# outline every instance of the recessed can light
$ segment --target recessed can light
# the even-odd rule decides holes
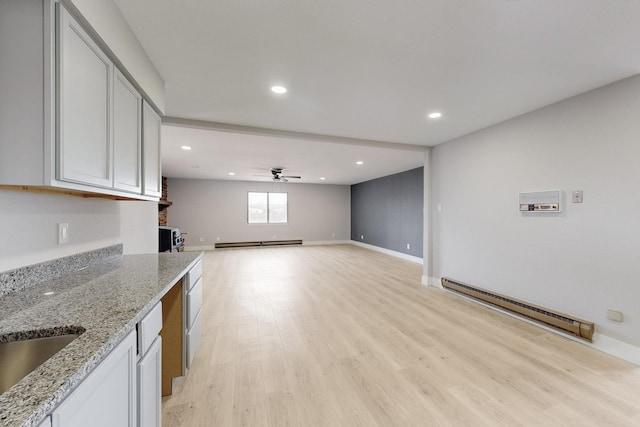
[[[271,87],[271,91],[277,94],[283,94],[287,92],[287,90],[286,88],[282,86],[277,85]]]
[[[428,115],[428,117],[431,119],[438,119],[442,117],[442,113],[438,112],[433,112]]]
[[[327,178],[324,177],[320,177],[320,180],[324,180]]]
[[[186,151],[190,151],[192,148],[190,146],[184,145],[180,147],[182,148],[181,149]]]
[[[236,174],[233,172],[228,172],[228,175],[233,176]]]
[[[357,161],[356,164],[358,165],[362,165],[365,163],[362,161]]]

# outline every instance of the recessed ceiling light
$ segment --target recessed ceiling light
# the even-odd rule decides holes
[[[324,177],[320,177],[320,180],[324,180],[327,178]]]
[[[362,165],[365,163],[362,161],[357,161],[356,164],[358,165]]]
[[[54,293],[53,291],[49,291],[42,294],[46,296],[47,296],[55,294]]]
[[[191,149],[191,147],[186,145],[182,145],[184,146],[181,146],[181,149],[186,151],[190,151]]]
[[[438,119],[442,117],[442,113],[440,112],[433,112],[428,115],[428,117],[431,119]]]
[[[228,172],[228,175],[233,176],[236,174],[233,172]]]
[[[283,94],[287,92],[287,90],[286,88],[282,86],[277,85],[271,87],[271,91],[278,94]]]

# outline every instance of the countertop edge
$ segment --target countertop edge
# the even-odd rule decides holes
[[[64,383],[55,391],[51,397],[38,406],[29,417],[25,418],[20,427],[36,427],[44,420],[47,415],[51,414],[67,396],[69,396],[110,353],[117,345],[121,343],[132,330],[134,330],[138,322],[143,319],[168,291],[174,287],[204,256],[204,252],[200,251],[200,253],[190,262],[174,277],[170,281],[167,285],[144,305],[120,330],[113,334],[112,338],[91,355],[87,361],[76,371],[68,377]],[[5,426],[4,422],[0,419],[0,425]]]

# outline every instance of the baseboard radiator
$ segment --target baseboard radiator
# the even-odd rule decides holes
[[[238,248],[257,247],[280,246],[296,246],[302,245],[302,240],[272,240],[268,241],[262,241],[242,242],[238,242],[216,243],[215,246],[216,249],[229,248]]]
[[[541,307],[519,300],[447,278],[442,278],[441,283],[444,288],[484,302],[543,324],[570,334],[585,340],[591,342],[594,331],[594,323]]]

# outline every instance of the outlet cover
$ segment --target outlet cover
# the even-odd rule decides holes
[[[68,243],[68,223],[59,223],[58,226],[58,244],[63,244]]]
[[[619,311],[608,309],[607,311],[607,315],[608,319],[618,322],[622,322],[623,320],[623,313]]]

